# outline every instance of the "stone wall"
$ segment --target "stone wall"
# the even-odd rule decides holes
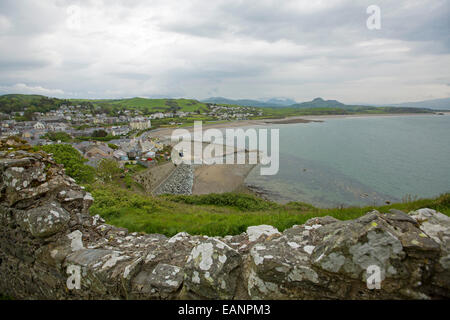
[[[387,213],[371,212],[356,220],[340,221],[330,217],[313,218],[303,225],[294,226],[281,233],[271,226],[250,226],[245,234],[223,237],[192,236],[183,232],[170,238],[157,234],[130,233],[126,230],[108,225],[98,216],[89,216],[89,208],[93,201],[91,196],[64,174],[64,170],[45,155],[17,151],[0,153],[0,293],[19,299],[245,299],[399,299],[450,298],[450,218],[431,209],[422,209],[408,214],[398,211]],[[367,268],[374,265],[380,268],[383,280],[380,289],[368,290],[366,282]]]
[[[156,195],[169,194],[189,195],[192,194],[193,183],[194,177],[194,170],[192,165],[180,164],[175,169],[166,180],[161,183],[152,193]]]

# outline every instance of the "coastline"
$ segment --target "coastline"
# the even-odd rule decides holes
[[[266,199],[268,197],[263,190],[258,190],[251,186],[245,185],[245,180],[251,171],[256,165],[247,164],[241,165],[213,164],[215,165],[194,165],[194,180],[192,190],[192,194],[197,195],[213,193],[239,192],[250,193]],[[203,129],[219,129],[234,128],[254,126],[263,126],[281,124],[310,123],[317,122],[323,122],[328,119],[345,118],[380,117],[428,115],[437,115],[434,114],[406,113],[404,114],[364,114],[342,115],[324,115],[287,117],[283,119],[242,120],[216,124],[210,123],[203,125]],[[172,132],[178,128],[162,128],[147,133],[147,137],[156,137],[165,140],[169,140]],[[194,128],[191,126],[182,128],[192,132]],[[441,112],[449,116],[450,112]]]
[[[414,116],[439,116],[435,113],[381,113],[377,114],[369,113],[362,113],[360,114],[331,114],[317,115],[301,116],[297,116],[287,117],[283,119],[274,119],[254,120],[257,121],[266,121],[270,123],[274,123],[278,121],[298,120],[300,121],[295,123],[321,122],[325,120],[330,119],[359,118],[384,117],[391,117]],[[450,115],[450,111],[439,112],[445,115]]]
[[[380,117],[409,116],[441,116],[435,113],[388,113],[384,114],[356,114],[334,115],[314,115],[296,116],[281,118],[250,120],[236,120],[227,122],[202,124],[202,129],[221,129],[255,126],[262,126],[274,124],[285,124],[306,123],[323,122],[328,119],[351,118]],[[173,131],[179,129],[185,129],[192,133],[194,126],[188,126],[181,128],[160,128],[146,132],[146,136],[152,138],[169,139]],[[442,115],[450,115],[450,111],[442,111]]]

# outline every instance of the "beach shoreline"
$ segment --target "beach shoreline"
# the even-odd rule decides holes
[[[280,118],[249,120],[238,120],[226,122],[201,124],[203,129],[220,129],[235,128],[257,126],[263,126],[279,124],[313,123],[322,122],[328,119],[353,118],[378,117],[410,116],[440,116],[435,113],[387,113],[385,114],[356,114],[334,115],[314,115],[296,116]],[[190,132],[193,132],[195,126],[186,126],[188,127],[176,128],[160,128],[146,132],[146,136],[150,138],[157,138],[165,140],[170,139],[172,132],[178,129],[184,129]],[[450,115],[450,111],[445,111],[443,112],[439,112],[445,115]]]
[[[192,195],[199,195],[215,193],[240,192],[246,193],[250,192],[245,185],[245,180],[250,172],[251,172],[256,165],[250,164],[216,164],[212,165],[200,165],[195,167],[194,172],[194,183],[192,191]]]
[[[192,194],[197,195],[214,193],[237,192],[251,193],[263,198],[267,198],[262,190],[255,190],[251,187],[248,187],[245,183],[246,178],[256,165],[244,164],[245,165],[224,164],[219,164],[207,165],[194,165],[194,182],[192,190]],[[341,115],[323,115],[287,117],[283,119],[241,120],[215,124],[213,123],[203,124],[202,129],[215,129],[238,128],[255,126],[280,125],[288,124],[322,122],[328,119],[351,118],[376,117],[408,116],[427,115],[437,115],[435,114],[404,113],[406,114],[363,114]],[[170,140],[171,133],[178,128],[162,128],[154,131],[148,131],[147,136],[164,140]],[[182,128],[191,132],[195,129],[193,126]],[[441,112],[449,116],[450,112]]]

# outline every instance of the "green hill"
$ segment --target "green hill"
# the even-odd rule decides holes
[[[100,112],[104,112],[112,114],[120,110],[138,110],[146,114],[157,112],[182,111],[187,112],[208,111],[208,104],[191,99],[149,99],[145,98],[117,99],[69,99],[67,100],[47,97],[39,95],[10,94],[0,96],[0,111],[8,113],[22,111],[45,112],[56,109],[62,104],[84,105],[96,109]]]
[[[125,110],[136,110],[145,114],[149,114],[157,112],[172,112],[176,111],[193,112],[208,112],[208,102],[202,102],[192,99],[153,99],[136,97],[127,99],[70,99],[66,100],[36,95],[9,94],[0,96],[0,111],[8,113],[20,111],[27,111],[24,120],[33,112],[45,112],[56,109],[62,104],[83,105],[88,107],[95,113],[106,113],[110,115],[116,115],[118,111]],[[300,103],[289,106],[263,107],[263,117],[281,117],[301,115],[342,114],[367,113],[432,113],[431,109],[404,107],[381,107],[354,105],[347,105],[335,100],[325,100],[321,98],[317,98],[311,101]],[[235,104],[225,104],[231,107],[238,106]]]
[[[180,111],[188,112],[207,111],[208,107],[206,103],[202,103],[196,100],[190,99],[155,99],[141,98],[135,97],[137,98],[125,99],[114,99],[110,100],[104,99],[97,100],[77,99],[70,99],[71,103],[75,104],[77,103],[82,104],[88,102],[92,104],[93,106],[98,107],[108,112],[113,112],[121,110],[138,110],[146,114],[157,112]]]
[[[422,108],[400,107],[379,107],[359,105],[350,105],[344,104],[336,100],[325,100],[321,98],[317,98],[308,102],[298,103],[288,107],[265,108],[263,109],[266,116],[279,117],[293,116],[310,115],[334,115],[357,114],[377,114],[396,113],[400,114],[411,113],[433,113],[434,110]]]
[[[297,108],[338,108],[345,109],[350,106],[348,106],[336,100],[325,100],[321,98],[317,98],[311,101],[295,104],[290,107]]]
[[[275,102],[264,102],[256,100],[246,99],[240,99],[236,100],[220,97],[212,97],[201,101],[203,102],[221,105],[231,105],[235,106],[254,107],[279,107],[284,106],[286,105],[281,105]],[[273,98],[272,101],[274,100]]]
[[[405,106],[381,107],[361,105],[348,105],[335,100],[325,100],[321,98],[315,98],[314,100],[300,103],[288,104],[290,100],[286,99],[282,100],[282,104],[277,104],[277,99],[272,99],[267,102],[263,102],[255,100],[235,100],[219,97],[214,97],[202,101],[224,105],[241,106],[250,106],[263,108],[264,114],[276,117],[277,116],[313,115],[332,114],[374,113],[431,113],[432,110],[418,107],[414,108]]]
[[[65,100],[37,95],[10,94],[0,96],[0,111],[7,113],[22,111],[35,112],[45,112],[56,109],[65,102]]]

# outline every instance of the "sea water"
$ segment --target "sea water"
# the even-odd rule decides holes
[[[280,132],[280,166],[278,174],[271,176],[261,176],[258,168],[254,169],[245,180],[247,184],[264,190],[269,198],[278,202],[300,201],[323,207],[375,205],[415,198],[435,197],[450,190],[450,115],[413,115],[409,116],[394,116],[334,118],[326,119],[322,122],[279,125],[272,125],[267,128],[278,128]]]

